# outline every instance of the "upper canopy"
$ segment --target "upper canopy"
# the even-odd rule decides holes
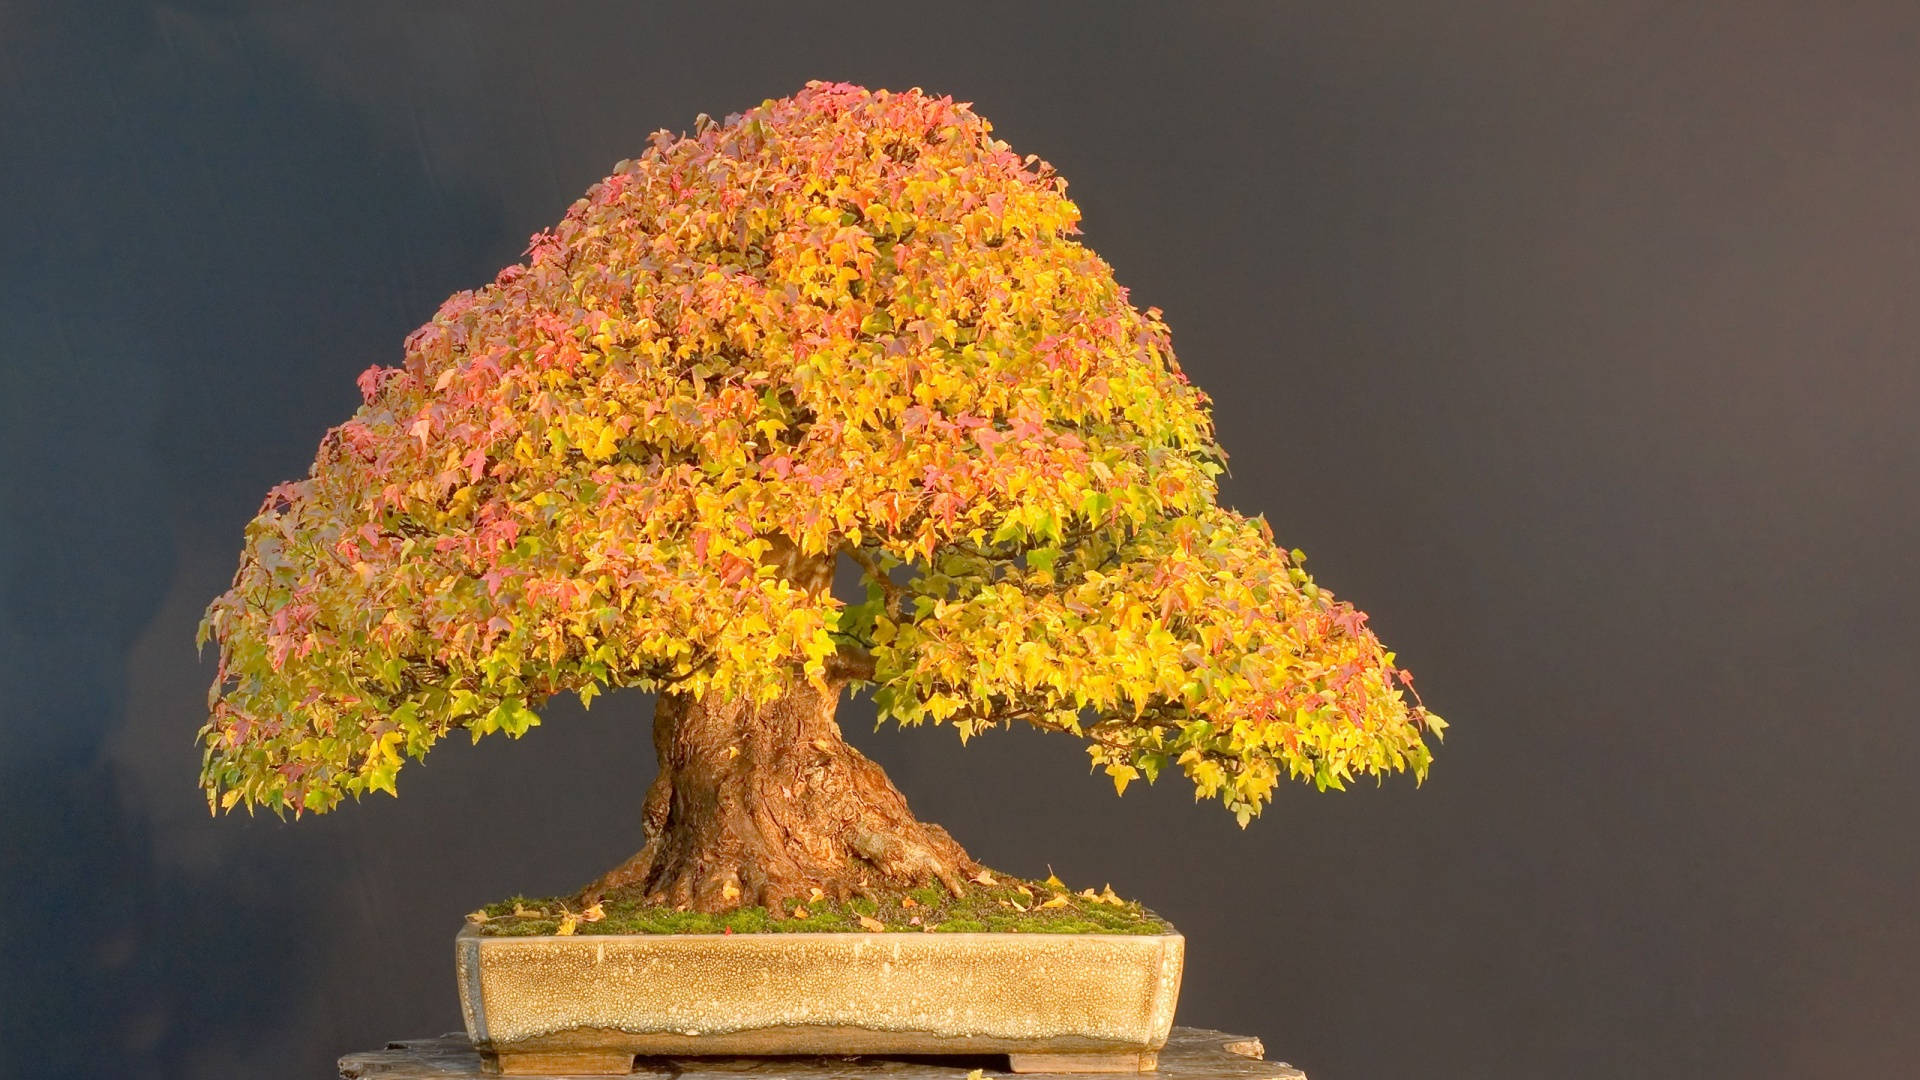
[[[1316,588],[1261,524],[1214,505],[1220,463],[1204,396],[1179,371],[1159,309],[1136,310],[1106,264],[1074,238],[1079,212],[1046,162],[1014,155],[967,106],[942,97],[818,83],[680,139],[661,131],[644,157],[618,166],[490,285],[454,296],[407,341],[404,366],[366,371],[363,408],[325,437],[309,477],[277,487],[251,525],[235,586],[211,605],[203,630],[221,645],[202,783],[218,801],[327,810],[345,793],[391,788],[398,765],[455,727],[520,734],[548,695],[623,685],[769,697],[800,671],[819,679],[837,650],[860,656],[884,715],[977,728],[1016,719],[1083,734],[1118,783],[1172,761],[1244,817],[1258,810],[1281,771],[1336,785],[1351,774],[1427,766],[1421,733],[1443,725],[1401,695],[1401,673],[1355,611]],[[767,557],[776,544],[806,556],[852,555],[869,573],[870,602],[849,607],[780,573]]]

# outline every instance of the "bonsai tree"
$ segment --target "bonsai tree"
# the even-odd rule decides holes
[[[200,635],[219,644],[201,780],[213,807],[323,812],[371,790],[393,793],[400,767],[452,733],[523,735],[552,696],[633,687],[657,693],[652,735],[660,769],[645,799],[645,846],[588,888],[715,912],[809,894],[942,885],[958,895],[979,868],[942,828],[918,821],[880,769],[841,739],[835,705],[849,689],[869,689],[883,720],[950,725],[962,739],[1017,722],[1078,737],[1117,789],[1174,768],[1246,825],[1284,776],[1338,789],[1357,776],[1428,769],[1426,734],[1443,730],[1359,612],[1316,584],[1264,523],[1216,504],[1225,455],[1215,443],[1206,397],[1180,371],[1159,308],[1136,309],[1105,263],[1075,238],[1079,213],[1052,167],[991,137],[989,122],[949,98],[819,83],[680,138],[661,130],[640,160],[620,163],[488,286],[454,295],[405,342],[404,364],[361,374],[362,407],[323,438],[308,477],[274,487],[250,525],[234,585],[209,606]],[[845,603],[828,588],[842,558],[864,575],[865,599]]]

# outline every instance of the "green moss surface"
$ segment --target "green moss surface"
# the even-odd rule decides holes
[[[564,898],[533,899],[519,896],[487,905],[467,917],[486,935],[517,936],[556,934],[569,922],[575,935],[644,934],[847,932],[888,932],[985,932],[1153,934],[1171,933],[1172,926],[1139,903],[1118,898],[1110,889],[1071,891],[1055,879],[1028,881],[1002,875],[989,875],[993,883],[968,882],[965,897],[955,897],[938,887],[879,893],[878,899],[856,898],[838,903],[822,895],[795,901],[782,913],[759,906],[747,906],[717,915],[683,910],[615,897],[601,902],[598,911],[582,911]]]

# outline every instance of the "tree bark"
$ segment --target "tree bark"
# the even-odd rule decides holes
[[[845,742],[834,716],[842,685],[836,680],[824,692],[797,676],[792,690],[765,706],[661,694],[654,715],[654,742],[660,770],[645,800],[646,844],[637,854],[585,888],[579,898],[585,904],[613,896],[715,913],[756,903],[783,914],[817,888],[833,899],[938,883],[957,895],[979,867],[941,827],[917,821],[880,767]]]

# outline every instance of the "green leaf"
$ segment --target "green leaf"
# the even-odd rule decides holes
[[[519,698],[512,697],[505,699],[488,714],[487,721],[493,727],[503,731],[513,738],[518,738],[533,726],[538,726],[540,721],[537,715],[525,707]]]
[[[1025,561],[1030,568],[1043,573],[1051,573],[1054,566],[1063,554],[1059,548],[1050,547],[1030,549],[1025,556]]]

